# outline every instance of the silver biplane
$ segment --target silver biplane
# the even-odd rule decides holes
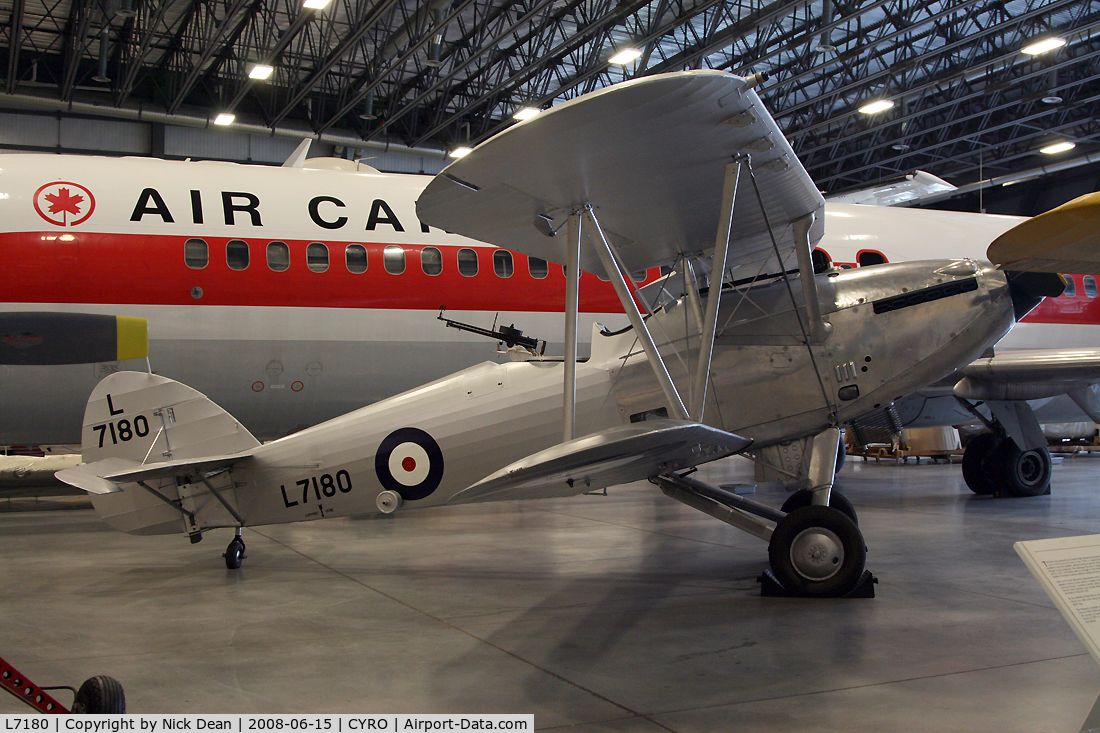
[[[90,398],[83,424],[83,464],[58,477],[89,492],[105,521],[135,535],[184,531],[194,542],[214,528],[237,528],[225,554],[227,567],[239,567],[245,551],[241,527],[472,502],[568,496],[646,478],[668,495],[769,542],[770,568],[782,586],[797,595],[834,596],[850,593],[863,579],[866,549],[852,506],[832,490],[840,424],[934,381],[977,358],[1043,297],[1062,292],[1060,275],[1010,275],[983,261],[940,260],[815,273],[812,250],[822,231],[822,197],[752,88],[757,81],[710,70],[644,77],[574,99],[507,130],[452,164],[424,190],[417,214],[428,224],[564,265],[567,282],[565,358],[526,355],[504,364],[486,363],[262,446],[244,427],[197,391],[153,374],[119,373],[102,380]],[[739,453],[801,477],[801,487],[779,510],[692,479],[688,474],[700,464]],[[596,329],[589,358],[577,359],[578,276],[583,269],[612,280],[631,324],[620,332]],[[669,276],[639,292],[629,273],[668,264]],[[782,446],[796,440],[807,448],[798,468],[781,465]]]

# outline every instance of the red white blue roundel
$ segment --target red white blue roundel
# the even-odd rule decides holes
[[[375,466],[378,479],[384,488],[399,493],[404,501],[412,501],[425,498],[438,488],[444,472],[443,454],[435,440],[424,430],[409,427],[394,431],[382,441],[376,454]]]

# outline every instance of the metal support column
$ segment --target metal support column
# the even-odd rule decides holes
[[[602,264],[614,287],[624,309],[646,354],[669,405],[671,417],[682,420],[689,419],[688,413],[663,360],[634,300],[631,296],[623,274],[616,263],[612,249],[590,207],[586,205],[584,214],[594,233],[593,241]]]
[[[565,358],[564,373],[563,442],[573,440],[575,433],[577,340],[579,309],[580,250],[582,231],[582,220],[579,212],[575,210],[569,215],[567,228],[566,275]]]
[[[707,305],[703,323],[697,368],[691,392],[692,400],[690,415],[695,421],[702,421],[706,397],[720,302],[733,215],[742,157],[738,156],[726,166],[718,230],[711,270]]]
[[[799,265],[800,277],[805,304],[811,343],[820,344],[826,340],[831,329],[824,321],[821,313],[812,259],[812,248],[809,241],[809,232],[814,220],[814,214],[812,213],[793,222],[793,230],[797,260]]]

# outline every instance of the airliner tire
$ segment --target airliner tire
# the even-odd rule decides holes
[[[997,480],[993,457],[1005,439],[993,433],[981,433],[969,441],[963,455],[962,470],[964,480],[970,490],[979,495],[993,495],[997,490]]]
[[[243,541],[239,538],[234,538],[228,545],[224,556],[227,569],[235,570],[240,568],[245,557],[245,546]]]
[[[990,459],[995,466],[997,483],[1004,493],[1014,497],[1032,497],[1049,493],[1052,468],[1052,462],[1049,451],[1045,446],[1029,450],[1020,450],[1012,440],[1006,438]]]

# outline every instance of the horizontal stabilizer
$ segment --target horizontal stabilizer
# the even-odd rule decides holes
[[[148,355],[147,319],[142,318],[80,313],[40,312],[0,312],[0,364],[19,365],[52,365],[111,362],[142,358]]]
[[[119,458],[107,458],[93,463],[83,463],[77,466],[55,472],[55,478],[67,484],[90,493],[99,495],[122,492],[124,490],[115,482],[104,477],[117,472],[130,470],[138,466],[136,462]]]
[[[754,81],[716,70],[698,70],[649,76],[614,85],[567,101],[501,132],[451,164],[432,180],[417,201],[417,217],[426,224],[553,262],[565,263],[566,235],[561,230],[572,208],[591,204],[603,230],[630,272],[671,262],[684,253],[708,253],[715,246],[726,165],[741,153],[748,156],[785,263],[794,260],[790,223],[823,208],[824,199],[752,87]],[[772,240],[748,175],[742,172],[733,215],[730,263],[744,265],[756,274],[761,266],[776,267]],[[604,270],[592,248],[582,248],[581,269],[599,274]],[[820,216],[810,233],[813,242],[824,232]]]
[[[1100,275],[1100,193],[1092,193],[1080,197],[1047,212],[1027,220],[1007,231],[991,243],[987,251],[988,260],[1009,271],[1021,271],[1089,274]]]
[[[573,495],[649,478],[664,473],[677,471],[738,453],[752,443],[748,439],[694,422],[658,419],[616,427],[569,441],[531,455],[506,467],[455,495],[451,503],[548,498]]]

